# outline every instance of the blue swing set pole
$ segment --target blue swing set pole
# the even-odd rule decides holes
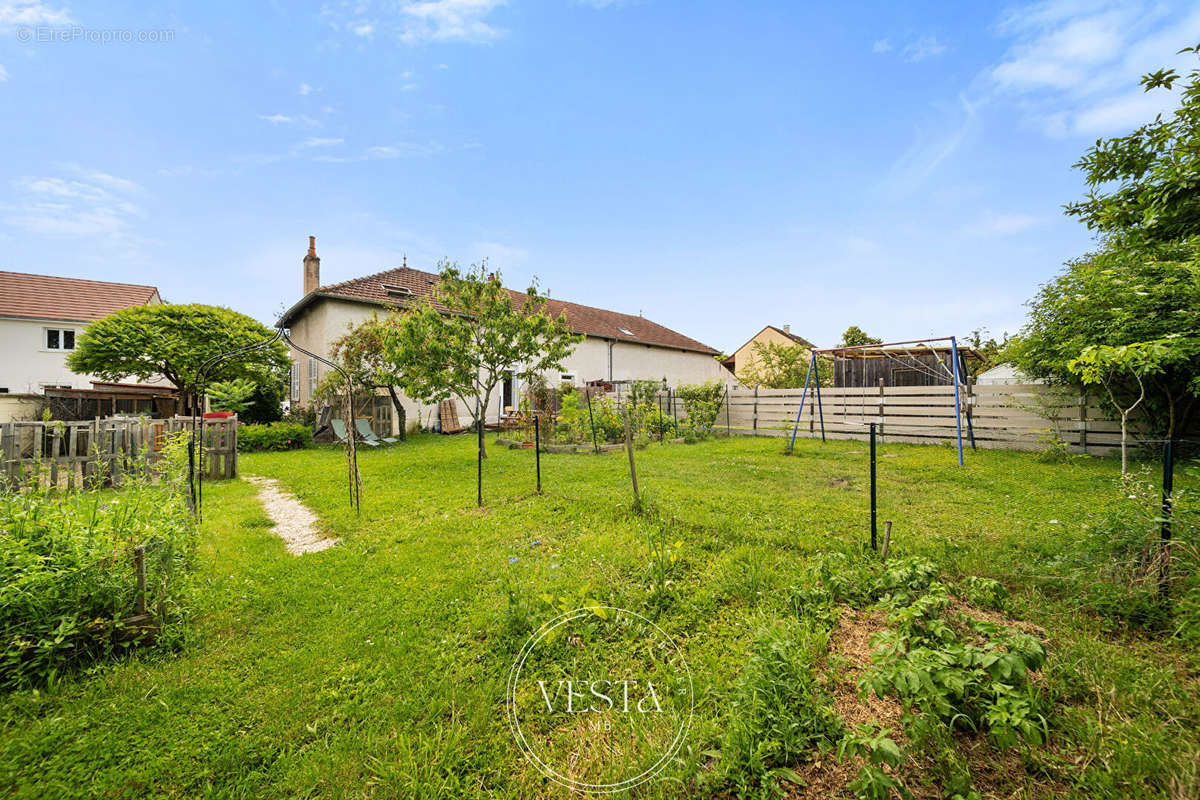
[[[788,451],[790,453],[792,452],[806,398],[810,380],[815,366],[816,355],[812,352],[810,362],[802,395],[800,406],[798,410]]]
[[[961,467],[963,465],[962,416],[960,402],[960,392],[959,388],[960,374],[959,359],[957,345],[955,337],[950,337],[953,365],[954,392],[956,419],[957,440],[958,462]]]

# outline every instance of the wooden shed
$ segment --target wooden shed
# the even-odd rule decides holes
[[[954,384],[953,351],[950,346],[938,345],[903,346],[884,345],[848,348],[837,348],[825,351],[833,360],[833,387],[838,388],[858,388],[882,386],[949,386]],[[957,348],[960,363],[960,375],[966,376],[972,375],[972,369],[983,362],[977,351],[961,346]]]

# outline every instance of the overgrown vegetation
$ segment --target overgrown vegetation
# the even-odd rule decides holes
[[[91,490],[69,493],[53,492],[43,487],[0,492],[0,689],[54,685],[71,669],[132,646],[140,638],[128,620],[134,615],[137,591],[132,549],[144,547],[146,576],[145,606],[157,621],[159,643],[175,642],[192,606],[192,577],[196,545],[195,526],[184,499],[183,472],[186,456],[178,439],[166,443],[156,477],[139,467],[140,459],[130,463],[120,490]]]

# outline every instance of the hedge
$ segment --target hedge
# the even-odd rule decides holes
[[[238,450],[242,452],[261,451],[278,451],[313,447],[313,435],[311,429],[306,425],[294,423],[276,422],[274,423],[257,425],[253,424],[238,426]]]

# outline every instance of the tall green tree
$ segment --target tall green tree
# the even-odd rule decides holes
[[[130,307],[91,323],[80,337],[66,364],[74,372],[96,375],[105,380],[116,381],[131,377],[146,381],[161,376],[178,388],[185,409],[197,410],[196,383],[200,366],[215,356],[269,339],[274,332],[248,316],[226,308],[199,304],[170,305],[162,304]],[[209,383],[244,378],[258,384],[282,383],[289,362],[287,348],[281,341],[272,346],[222,362],[208,376]]]
[[[1174,113],[1157,117],[1126,136],[1100,140],[1074,165],[1083,171],[1090,190],[1084,200],[1066,205],[1066,212],[1079,218],[1104,237],[1136,244],[1175,242],[1200,234],[1200,69],[1192,69],[1182,86],[1179,107]],[[1145,91],[1173,91],[1182,78],[1174,69],[1162,69],[1143,77],[1141,83]],[[1178,51],[1200,55],[1200,46]]]
[[[1041,288],[1031,303],[1028,322],[1009,348],[1009,356],[1025,374],[1061,385],[1079,385],[1079,376],[1069,365],[1091,346],[1117,348],[1170,338],[1173,342],[1170,359],[1164,359],[1160,368],[1144,376],[1144,388],[1131,373],[1113,375],[1102,401],[1114,411],[1145,390],[1142,412],[1153,432],[1172,436],[1186,429],[1196,409],[1200,364],[1200,347],[1192,347],[1200,333],[1200,237],[1182,244],[1149,248],[1129,246],[1111,247],[1069,263],[1066,270]]]
[[[1106,388],[1102,401],[1118,413],[1137,405],[1154,432],[1173,436],[1187,429],[1196,409],[1200,370],[1200,70],[1193,70],[1182,89],[1180,109],[1165,117],[1161,115],[1126,136],[1100,140],[1077,162],[1091,188],[1084,200],[1066,206],[1067,213],[1078,217],[1102,237],[1098,251],[1072,262],[1031,301],[1029,321],[1009,349],[1010,358],[1027,374],[1063,385],[1078,385],[1081,377]],[[1181,78],[1174,70],[1164,69],[1143,77],[1145,91],[1172,90]],[[1142,362],[1143,348],[1154,342],[1168,343],[1156,349],[1153,368]],[[1180,53],[1198,53],[1194,47]]]
[[[882,344],[882,339],[868,335],[862,329],[855,325],[850,325],[843,334],[839,347],[845,347]]]
[[[376,315],[349,329],[346,333],[332,341],[330,347],[330,359],[347,371],[356,388],[385,389],[392,403],[399,425],[399,438],[403,440],[407,434],[406,411],[400,400],[401,375],[394,363],[388,359],[384,344],[387,330],[400,324],[401,317],[397,315],[381,317]],[[326,375],[318,389],[318,396],[327,399],[336,399],[345,391],[345,384],[340,374],[332,370]]]
[[[383,327],[383,353],[406,395],[431,404],[455,396],[468,408],[480,432],[478,457],[481,463],[486,454],[482,436],[483,416],[495,390],[508,371],[529,380],[533,375],[562,368],[562,363],[584,337],[572,333],[564,314],[554,318],[545,312],[547,298],[532,285],[523,294],[506,290],[498,273],[489,273],[485,264],[462,270],[455,264],[442,262],[432,298],[396,314],[395,321]],[[481,465],[478,500],[482,506]]]

